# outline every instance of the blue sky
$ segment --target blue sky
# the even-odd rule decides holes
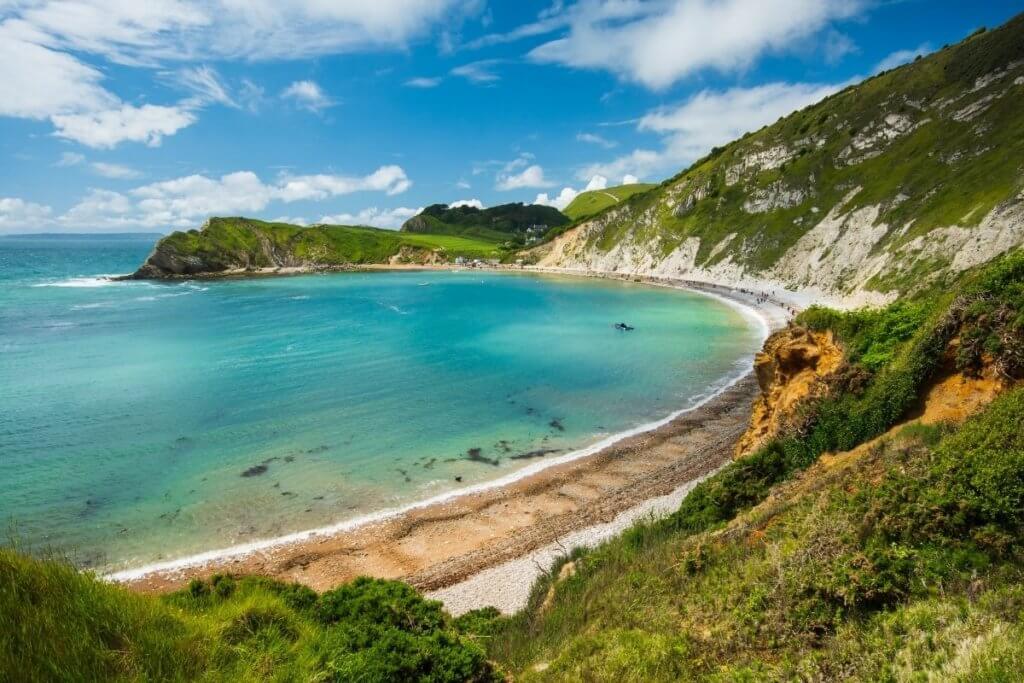
[[[428,203],[538,201],[563,206],[579,190],[635,180],[657,181],[675,173],[707,150],[822,97],[852,81],[962,38],[980,25],[995,26],[1024,9],[1024,1],[998,0],[599,0],[524,2],[422,0],[0,0],[0,232],[166,231],[198,226],[210,215],[243,215],[300,222],[362,223],[394,228]]]

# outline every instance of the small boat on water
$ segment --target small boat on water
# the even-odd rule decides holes
[[[431,283],[427,282],[422,282],[417,284],[417,285],[422,287],[425,286],[430,286]]]
[[[619,322],[614,325],[615,329],[622,331],[633,331],[635,328],[623,322]]]

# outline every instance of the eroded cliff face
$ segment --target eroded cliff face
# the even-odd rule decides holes
[[[786,288],[797,303],[821,302],[840,307],[884,304],[903,294],[956,281],[959,274],[1024,243],[1024,47],[1024,16],[1010,24],[853,87],[716,151],[656,189],[623,202],[525,254],[528,261],[544,267],[666,276],[761,290]]]
[[[755,358],[754,369],[761,391],[754,403],[750,426],[737,443],[734,454],[737,459],[752,454],[791,425],[796,416],[798,405],[806,399],[822,395],[827,388],[826,379],[843,365],[843,353],[830,332],[813,332],[798,326],[791,326],[772,335]]]

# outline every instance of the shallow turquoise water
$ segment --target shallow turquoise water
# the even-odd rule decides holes
[[[490,480],[660,417],[702,398],[745,365],[759,341],[759,330],[738,312],[712,299],[682,292],[595,280],[470,272],[344,274],[185,283],[110,283],[95,279],[98,274],[129,272],[146,256],[154,237],[92,238],[0,238],[0,517],[13,523],[22,544],[60,548],[85,566],[132,566],[328,524]],[[633,333],[617,332],[611,325],[621,320],[637,327]]]

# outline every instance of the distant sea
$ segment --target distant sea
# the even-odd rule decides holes
[[[714,299],[679,291],[600,280],[471,271],[310,275],[223,281],[109,282],[103,276],[131,272],[153,247],[156,235],[76,236],[0,237],[0,516],[24,548],[64,552],[81,566],[105,569],[131,567],[344,521],[513,474],[695,404],[747,369],[761,330],[741,313]],[[615,322],[627,322],[634,331],[616,331]]]

